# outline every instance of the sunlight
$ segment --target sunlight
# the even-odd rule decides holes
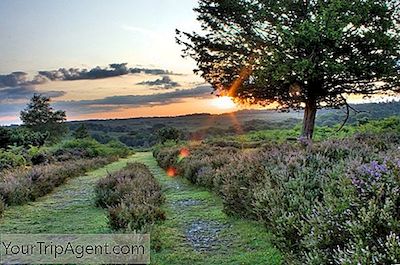
[[[211,105],[220,109],[231,109],[236,107],[236,105],[233,101],[231,97],[225,96],[222,96],[212,99]]]

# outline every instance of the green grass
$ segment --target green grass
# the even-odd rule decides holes
[[[393,116],[384,119],[376,120],[371,120],[363,124],[350,124],[346,125],[339,131],[341,124],[337,124],[333,126],[315,126],[313,139],[316,141],[320,141],[328,139],[340,139],[352,136],[357,133],[372,133],[376,134],[391,131],[400,132],[400,116]],[[301,124],[299,124],[291,129],[274,129],[253,131],[240,135],[231,136],[215,137],[214,140],[231,141],[235,141],[244,143],[258,141],[270,141],[283,142],[290,138],[295,139],[299,137],[301,133]]]
[[[98,179],[113,171],[123,168],[127,162],[132,161],[134,157],[129,157],[110,164],[104,167],[91,172],[86,175],[68,180],[66,184],[55,189],[52,193],[37,200],[21,206],[13,206],[8,208],[0,220],[0,232],[3,233],[99,233],[107,233],[111,232],[107,222],[106,211],[94,205],[94,186]]]
[[[203,188],[192,185],[184,179],[178,177],[174,178],[168,177],[162,169],[157,164],[150,152],[136,154],[137,161],[146,164],[157,179],[159,180],[163,187],[163,191],[166,197],[166,201],[164,208],[166,212],[167,220],[154,226],[151,234],[152,240],[153,252],[151,256],[152,264],[162,265],[163,264],[215,264],[221,265],[226,264],[282,264],[282,258],[278,250],[273,247],[271,243],[271,234],[259,223],[227,216],[223,211],[222,201],[214,194]],[[198,220],[216,222],[223,225],[214,249],[207,251],[196,251],[186,239],[186,230],[193,222],[200,221]],[[181,207],[176,204],[183,200],[195,200],[201,202],[197,205]]]
[[[137,161],[146,164],[157,179],[162,185],[166,200],[164,207],[168,220],[154,225],[151,229],[152,251],[151,258],[152,264],[189,264],[193,265],[198,264],[282,264],[282,258],[280,252],[271,245],[271,236],[260,223],[227,216],[223,211],[222,201],[214,194],[205,189],[192,185],[182,178],[170,178],[165,173],[156,163],[150,152],[138,153],[130,157],[111,164],[80,177],[71,179],[64,185],[59,187],[52,193],[26,205],[9,207],[0,221],[0,233],[78,233],[82,234],[113,233],[108,224],[106,211],[94,205],[94,186],[98,179],[105,176],[109,172],[121,169],[129,162]],[[216,222],[223,225],[214,248],[208,251],[196,251],[186,238],[187,227],[198,220]],[[182,207],[176,206],[177,202],[188,199],[200,202],[198,205]]]

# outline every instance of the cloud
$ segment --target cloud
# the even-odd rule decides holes
[[[180,87],[180,85],[178,82],[172,81],[170,77],[168,76],[163,76],[162,78],[151,81],[144,81],[136,84],[139,85],[156,86],[159,88],[164,89],[168,89],[173,88]]]
[[[76,111],[84,113],[92,113],[100,111],[107,111],[123,107],[143,107],[165,105],[181,102],[185,99],[192,98],[205,98],[211,95],[212,89],[210,86],[199,86],[191,89],[179,89],[169,92],[146,95],[137,95],[115,96],[107,97],[102,99],[73,101],[60,101],[55,103],[57,108]]]
[[[53,98],[58,97],[65,95],[65,91],[48,91],[41,93],[37,91],[35,87],[31,86],[17,86],[15,87],[8,87],[0,89],[0,103],[13,102],[20,100],[26,100],[32,97],[34,93],[39,93]]]
[[[28,79],[28,74],[24,72],[15,72],[5,75],[0,75],[0,88],[7,87],[28,86],[40,84],[42,84],[48,81],[48,79],[41,75],[36,75],[33,79],[29,80]]]
[[[100,79],[125,75],[142,73],[152,75],[163,75],[174,74],[173,72],[161,69],[141,68],[129,68],[126,63],[111,63],[108,67],[102,68],[98,66],[88,70],[87,69],[71,68],[59,68],[58,70],[40,71],[32,79],[28,79],[28,74],[24,72],[13,72],[9,74],[0,75],[0,88],[9,87],[16,87],[37,85],[45,83],[49,81],[61,81],[84,80]]]
[[[89,70],[85,69],[73,68],[68,69],[64,68],[61,68],[57,70],[45,71],[39,71],[39,75],[47,78],[52,81],[64,81],[77,80],[96,79],[100,79],[131,74],[142,73],[155,75],[159,75],[172,74],[172,72],[166,70],[160,69],[134,68],[128,68],[126,63],[112,63],[114,64],[109,64],[109,66],[105,68],[102,68],[98,66]]]
[[[51,104],[57,109],[67,110],[67,115],[93,114],[92,113],[111,111],[124,108],[147,107],[165,105],[182,102],[183,100],[191,98],[206,98],[211,95],[212,87],[204,85],[189,89],[179,89],[169,92],[146,95],[132,95],[107,97],[102,99],[92,100],[68,101],[56,101]],[[13,116],[17,117],[19,112],[26,107],[26,102],[16,102],[12,103],[6,100],[3,103],[0,99],[0,119],[3,117]],[[25,87],[13,91],[9,88],[5,89],[0,89],[0,97],[3,101],[3,96],[14,99],[21,98],[30,98],[35,90]],[[45,92],[49,97],[49,93],[61,93],[58,91]]]

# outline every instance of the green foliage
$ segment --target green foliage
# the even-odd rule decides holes
[[[287,255],[287,262],[293,264],[395,264],[399,262],[400,210],[400,159],[400,134],[392,129],[398,127],[396,118],[376,123],[383,128],[390,128],[391,133],[370,134],[357,134],[351,137],[318,142],[306,147],[296,144],[283,143],[279,144],[265,144],[262,148],[248,150],[232,149],[232,147],[218,148],[207,145],[195,145],[186,147],[191,155],[180,160],[180,148],[167,148],[154,151],[154,155],[164,169],[174,167],[177,173],[187,178],[192,182],[214,189],[223,199],[225,211],[230,214],[261,220],[276,235],[276,243]]]
[[[350,106],[358,112],[351,111],[348,119],[347,124],[357,125],[357,124],[361,125],[366,123],[372,120],[378,120],[387,118],[393,116],[398,116],[400,112],[400,101],[392,101],[390,102],[382,103],[378,103],[356,104]],[[346,110],[343,108],[336,110],[321,110],[318,115],[316,119],[316,124],[320,126],[335,126],[339,123],[345,120],[346,116]]]
[[[177,31],[177,42],[184,46],[184,55],[192,57],[197,63],[196,71],[220,93],[224,93],[249,103],[267,104],[277,102],[282,109],[299,109],[305,107],[304,126],[306,137],[312,136],[316,109],[323,106],[342,106],[347,104],[344,94],[387,94],[398,91],[400,80],[398,61],[400,57],[400,33],[399,20],[400,8],[397,1],[348,1],[344,0],[328,1],[265,1],[199,0],[199,5],[195,10],[204,31],[200,33],[186,33]]]
[[[368,133],[377,134],[387,132],[400,132],[400,116],[393,116],[379,120],[369,120],[368,122],[351,124],[344,126],[339,132],[339,124],[332,126],[315,126],[314,138],[316,141],[320,141],[328,139],[340,139],[354,135],[358,133]],[[279,143],[284,142],[289,139],[296,140],[301,130],[300,124],[290,129],[276,129],[262,130],[249,132],[239,136],[220,137],[213,140],[213,141],[217,140],[227,142],[227,141],[236,142],[236,146],[239,147],[245,144],[258,142],[260,147],[264,143],[268,143],[272,141],[276,141]],[[205,141],[208,142],[213,142],[211,141]]]
[[[45,142],[48,137],[48,133],[46,132],[43,133],[39,132],[35,132],[28,129],[19,127],[19,128],[8,129],[11,135],[11,136],[8,141],[7,146],[11,146],[11,145],[27,147],[32,146],[42,146],[46,143]]]
[[[67,128],[64,123],[66,116],[65,111],[58,110],[54,111],[50,104],[50,98],[39,94],[35,94],[32,98],[30,102],[25,110],[21,111],[20,117],[24,125],[28,128],[36,132],[45,133],[49,133],[49,140],[55,140],[59,139],[67,132]]]
[[[164,202],[164,198],[161,192],[161,187],[149,170],[145,165],[138,163],[131,163],[121,170],[112,174],[98,182],[96,188],[96,199],[97,205],[108,209],[110,226],[116,230],[123,229],[134,231],[139,231],[147,225],[151,224],[159,220],[165,219],[165,213],[160,209],[160,205]]]
[[[33,165],[37,165],[45,163],[49,161],[51,159],[48,157],[48,153],[42,148],[39,148],[35,146],[31,146],[27,151],[27,155]]]
[[[7,148],[9,144],[10,146],[11,140],[11,135],[10,131],[6,128],[2,127],[0,127],[0,148]]]
[[[34,200],[51,192],[54,188],[59,186],[64,183],[67,179],[79,176],[89,170],[100,167],[115,160],[114,156],[106,158],[84,159],[59,163],[55,163],[48,165],[43,165],[35,166],[29,169],[24,169],[20,168],[12,170],[8,170],[0,172],[0,196],[7,205],[19,205]]]
[[[129,148],[120,142],[115,140],[105,144],[101,144],[90,138],[86,138],[82,139],[77,139],[65,140],[57,144],[50,146],[39,147],[34,145],[24,146],[11,145],[7,150],[0,149],[0,170],[18,168],[16,167],[31,165],[36,165],[61,161],[74,160],[80,158],[111,157],[125,157],[132,152]],[[22,135],[32,135],[29,131],[21,130],[24,134]],[[27,138],[18,138],[20,139],[24,139],[26,144],[30,142]]]
[[[26,160],[23,155],[19,154],[19,152],[7,151],[0,149],[0,171],[7,169],[10,169],[26,165]]]
[[[90,136],[90,135],[85,125],[83,124],[82,124],[73,132],[72,136],[76,139],[82,139],[89,138]]]
[[[91,137],[100,143],[105,144],[112,140],[115,140],[115,138],[111,136],[106,133],[102,132],[94,132],[96,133],[91,133]],[[124,142],[121,139],[119,140],[129,146],[131,146]]]
[[[55,156],[57,160],[67,160],[72,159],[78,157],[87,158],[91,158],[101,156],[101,157],[114,156],[125,157],[130,153],[130,149],[123,144],[115,140],[111,141],[106,144],[101,144],[95,140],[90,138],[86,138],[80,139],[65,140],[62,142],[49,148],[50,153]]]
[[[89,131],[91,136],[99,142],[104,144],[114,139],[117,139],[126,145],[138,149],[147,149],[157,144],[156,132],[161,128],[168,126],[182,130],[183,134],[183,140],[204,140],[215,139],[223,141],[228,140],[236,141],[238,135],[243,135],[243,139],[247,142],[246,136],[252,133],[258,133],[267,140],[276,138],[275,135],[282,134],[279,138],[283,140],[287,138],[297,138],[301,131],[300,120],[301,113],[293,112],[277,112],[270,110],[244,110],[235,113],[215,115],[205,114],[201,114],[162,118],[136,118],[120,120],[105,120],[73,122],[68,122],[69,130],[74,131],[83,124]],[[361,125],[369,121],[385,118],[400,114],[400,102],[393,101],[384,103],[374,103],[351,105],[356,109],[362,112],[358,113],[351,112],[347,125]],[[315,140],[326,139],[319,136],[319,128],[324,127],[332,127],[332,132],[330,137],[335,135],[335,130],[339,124],[343,123],[345,116],[345,109],[324,109],[319,111],[316,122],[317,126],[315,134]],[[261,134],[266,134],[270,131],[268,137]],[[260,139],[250,141],[265,141]],[[344,133],[343,129],[338,135]],[[233,114],[236,119],[231,119]]]
[[[178,129],[171,127],[163,127],[157,131],[157,139],[159,143],[163,144],[168,141],[172,141],[176,142],[182,139],[183,135],[182,131]]]

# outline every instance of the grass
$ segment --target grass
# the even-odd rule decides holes
[[[94,205],[94,186],[98,179],[110,172],[123,168],[126,164],[134,159],[133,156],[110,164],[102,168],[93,171],[83,176],[68,180],[67,183],[57,188],[50,194],[40,198],[36,201],[20,206],[13,206],[8,208],[0,220],[0,233],[79,233],[83,234],[88,233],[107,233],[111,232],[108,223],[105,210],[99,208]]]
[[[227,216],[223,211],[222,202],[217,196],[203,188],[192,185],[182,178],[169,178],[158,165],[150,152],[138,153],[128,158],[120,160],[80,177],[68,180],[66,184],[55,189],[52,193],[26,205],[9,207],[0,221],[0,233],[78,233],[82,234],[113,233],[108,223],[106,210],[96,207],[94,203],[94,187],[99,178],[104,177],[107,173],[121,169],[129,162],[141,162],[147,165],[156,178],[162,185],[166,200],[164,207],[166,212],[167,220],[151,227],[152,252],[151,257],[152,264],[160,265],[165,264],[208,264],[212,265],[237,264],[282,264],[282,258],[279,252],[271,243],[271,236],[260,223]],[[189,227],[199,221],[219,224],[222,227],[215,242],[209,243],[214,247],[206,251],[198,251],[187,239]],[[180,207],[179,202],[192,201],[199,202],[195,205]]]
[[[397,115],[378,120],[371,120],[363,124],[347,124],[339,131],[341,125],[340,123],[333,126],[315,126],[313,140],[316,141],[322,141],[328,139],[340,139],[352,136],[357,133],[381,133],[394,130],[400,132],[400,116]],[[301,123],[290,129],[276,129],[260,130],[248,132],[241,135],[214,137],[214,140],[226,140],[242,142],[242,143],[256,141],[268,141],[285,142],[288,138],[297,139],[301,133]]]
[[[154,226],[151,235],[153,252],[151,256],[152,264],[219,264],[282,264],[282,258],[279,252],[271,243],[271,234],[259,223],[227,216],[223,211],[222,201],[214,194],[203,188],[192,185],[182,178],[177,177],[173,178],[167,176],[158,165],[150,152],[135,154],[137,161],[146,164],[155,177],[159,180],[163,187],[163,191],[166,197],[164,208],[166,212],[167,220]],[[220,224],[222,228],[219,233],[212,249],[207,251],[196,250],[188,240],[188,229],[199,221],[203,222]],[[178,204],[189,201],[196,202],[196,205],[182,207]]]

